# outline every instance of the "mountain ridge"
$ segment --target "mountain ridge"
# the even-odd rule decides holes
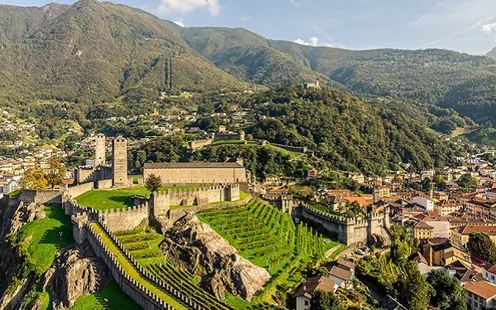
[[[4,52],[0,56],[0,61],[5,64],[0,73],[0,97],[7,101],[42,99],[97,102],[110,101],[136,88],[144,88],[156,91],[168,90],[167,58],[173,57],[172,92],[229,89],[248,90],[256,83],[270,88],[304,83],[318,80],[322,85],[339,87],[356,93],[383,97],[404,98],[455,109],[463,116],[474,118],[479,122],[496,121],[496,117],[486,111],[493,105],[491,88],[487,87],[496,76],[496,59],[439,49],[417,50],[382,49],[358,51],[327,47],[314,47],[281,40],[271,40],[243,28],[211,27],[181,27],[169,21],[162,20],[145,11],[127,6],[93,0],[81,0],[72,5],[48,4],[42,7],[21,7],[0,5],[0,45]]]

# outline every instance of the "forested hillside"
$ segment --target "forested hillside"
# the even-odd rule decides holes
[[[199,53],[211,60],[218,66],[239,77],[272,87],[282,85],[289,77],[296,82],[311,76],[297,75],[286,67],[299,68],[302,74],[311,70],[316,74],[312,77],[324,83],[329,83],[329,79],[336,85],[344,85],[349,89],[358,93],[387,97],[401,98],[455,109],[463,116],[467,116],[482,122],[489,120],[496,120],[496,116],[491,111],[493,100],[492,82],[496,75],[496,60],[488,57],[474,56],[446,50],[420,50],[416,51],[387,49],[363,51],[353,51],[333,48],[304,46],[292,42],[268,40],[242,29],[213,28],[185,28],[179,30],[186,42]],[[270,75],[263,74],[266,67],[270,68]],[[286,60],[289,55],[292,61]]]
[[[39,8],[0,5],[0,63],[0,101],[15,102],[19,100],[46,99],[74,102],[100,102],[111,101],[136,89],[158,91],[169,90],[167,85],[169,68],[165,59],[172,57],[172,92],[216,90],[251,90],[254,84],[275,87],[301,84],[305,82],[318,80],[324,85],[346,88],[358,94],[409,100],[413,105],[428,104],[450,108],[481,123],[496,121],[496,115],[493,111],[496,74],[496,59],[442,50],[384,50],[354,51],[333,48],[305,46],[290,42],[269,40],[244,29],[216,28],[183,28],[137,9],[95,0],[82,0],[71,6],[52,4]]]
[[[370,173],[381,173],[389,169],[397,169],[400,163],[411,163],[414,168],[421,169],[443,166],[453,160],[454,150],[434,133],[425,128],[421,118],[412,118],[404,111],[390,108],[385,104],[370,105],[344,92],[328,89],[319,91],[285,88],[278,91],[270,92],[254,97],[249,106],[266,117],[249,131],[255,138],[268,140],[276,143],[310,147],[333,168],[354,171],[362,171]]]
[[[207,89],[240,88],[245,89],[249,86],[197,56],[168,23],[142,11],[109,3],[101,3],[95,0],[82,0],[71,6],[52,5],[39,9],[0,6],[0,16],[12,15],[12,18],[2,19],[0,33],[3,38],[0,75],[0,97],[15,100],[20,98],[33,99],[49,99],[97,102],[108,101],[136,87],[158,90],[165,89],[166,73],[164,58],[173,55],[173,89],[200,91]],[[26,30],[26,20],[32,20],[28,25]]]

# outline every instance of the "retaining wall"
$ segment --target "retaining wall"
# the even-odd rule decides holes
[[[94,183],[92,182],[87,182],[89,183],[84,183],[77,185],[68,187],[64,190],[64,194],[69,197],[75,198],[89,191],[94,189]]]
[[[148,204],[143,204],[143,205],[125,209],[110,210],[100,211],[98,213],[99,217],[104,224],[108,227],[110,231],[128,230],[133,229],[140,225],[143,221],[148,220]]]
[[[37,190],[22,190],[18,200],[22,201],[27,204],[34,203],[43,205],[48,204],[62,204],[62,193],[57,190],[35,191]]]
[[[113,184],[113,181],[111,180],[98,180],[97,183],[97,188],[100,189],[108,189],[112,188]]]

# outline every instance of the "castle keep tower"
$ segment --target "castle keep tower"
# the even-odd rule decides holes
[[[96,138],[95,153],[95,166],[99,166],[104,165],[106,161],[105,148],[105,141],[106,143],[105,136],[102,134],[98,134]]]
[[[125,187],[128,185],[127,170],[127,141],[122,136],[118,136],[113,140],[112,147],[112,153],[113,157],[112,162],[112,173],[113,187]]]

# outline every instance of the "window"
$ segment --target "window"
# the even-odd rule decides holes
[[[307,300],[305,300],[304,303],[305,306],[308,306],[309,305],[309,301]]]

